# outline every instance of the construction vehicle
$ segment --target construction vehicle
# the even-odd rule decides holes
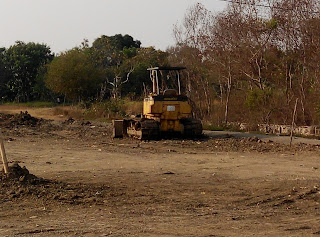
[[[179,135],[190,137],[200,136],[202,133],[202,125],[201,121],[192,117],[192,111],[189,98],[181,93],[180,71],[186,69],[185,67],[155,67],[147,69],[150,71],[150,78],[152,82],[152,92],[143,100],[143,111],[142,116],[130,119],[116,120],[113,121],[114,129],[113,137],[119,137],[128,136],[144,140],[150,140],[157,139],[161,137],[172,137]],[[176,89],[171,88],[176,86]]]

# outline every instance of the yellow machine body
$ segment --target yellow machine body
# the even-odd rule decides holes
[[[189,98],[181,93],[180,71],[186,69],[183,67],[156,67],[154,68],[149,68],[150,74],[150,78],[152,82],[152,93],[144,99],[143,106],[143,112],[141,116],[134,118],[114,121],[114,137],[121,137],[126,135],[143,140],[159,139],[160,137],[180,135],[187,137],[194,137],[202,135],[202,125],[201,121],[192,117],[192,111],[189,102]],[[170,86],[170,82],[174,81],[173,86]],[[171,80],[175,78],[177,80]]]
[[[183,133],[184,127],[181,123],[179,119],[191,117],[191,107],[188,102],[187,98],[171,97],[168,98],[160,96],[154,96],[150,95],[150,96],[144,99],[143,108],[143,117],[148,119],[152,119],[160,122],[160,132],[176,132]]]

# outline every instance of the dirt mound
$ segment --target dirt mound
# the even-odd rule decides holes
[[[20,113],[15,115],[9,114],[4,114],[0,113],[0,126],[7,127],[14,127],[23,125],[32,127],[40,125],[44,120],[42,119],[38,119],[32,116],[28,113],[28,111],[23,112],[21,111]]]
[[[25,167],[26,166],[22,167],[18,164],[16,163],[11,166],[9,166],[9,173],[7,174],[5,174],[3,170],[0,173],[0,180],[3,182],[12,182],[12,181],[16,182],[16,181],[24,183],[35,183],[42,180],[42,179],[32,174],[30,174],[29,170]]]
[[[107,197],[111,195],[116,196],[120,196],[124,193],[120,191],[115,191],[110,194],[110,187],[103,185],[96,185],[96,186],[85,184],[81,184],[65,183],[57,181],[43,179],[31,174],[26,167],[22,167],[16,163],[9,167],[9,173],[5,174],[3,170],[0,173],[0,200],[12,200],[34,198],[50,202],[56,202],[74,204],[100,204],[100,205],[104,204]]]

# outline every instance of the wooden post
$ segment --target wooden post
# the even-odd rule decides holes
[[[5,173],[6,175],[9,171],[8,168],[8,163],[5,151],[4,144],[3,140],[1,138],[0,140],[0,150],[3,164]]]
[[[295,121],[296,114],[298,101],[298,99],[297,97],[294,109],[292,123],[291,127],[290,140],[290,148],[292,144],[293,135],[293,132]]]

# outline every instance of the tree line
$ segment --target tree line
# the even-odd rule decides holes
[[[42,100],[53,101],[58,98],[70,102],[83,102],[87,104],[104,101],[112,98],[117,99],[123,96],[129,96],[132,98],[139,98],[147,89],[150,80],[146,68],[158,65],[167,65],[167,53],[152,47],[144,48],[141,47],[141,42],[128,35],[117,34],[113,36],[107,36],[103,35],[95,40],[90,47],[86,39],[79,46],[55,56],[46,44],[26,43],[18,41],[12,46],[7,49],[2,47],[0,50],[0,97],[2,102],[9,101],[26,102],[36,100]]]
[[[187,66],[189,70],[189,94],[198,106],[201,117],[219,124],[225,124],[229,122],[241,121],[255,124],[260,123],[291,123],[295,102],[298,98],[297,123],[302,125],[319,124],[320,116],[320,96],[319,92],[320,76],[320,14],[319,1],[315,0],[243,0],[239,1],[230,1],[226,10],[217,14],[213,14],[201,4],[197,4],[190,8],[181,23],[175,26],[176,46],[168,50],[172,62],[180,63]]]
[[[138,100],[150,90],[150,79],[146,68],[154,66],[187,66],[183,76],[183,87],[190,99],[196,115],[208,123],[224,125],[230,122],[267,123],[291,124],[295,101],[298,101],[296,122],[301,125],[319,124],[320,120],[320,8],[318,0],[246,0],[236,1],[230,0],[226,9],[215,15],[199,3],[189,8],[181,22],[174,27],[174,33],[176,44],[165,51],[157,50],[152,47],[146,48],[141,47],[141,42],[128,35],[100,36],[90,46],[86,39],[79,46],[55,56],[47,45],[42,44],[18,42],[9,48],[0,48],[0,101],[52,100],[58,97],[66,101],[91,103],[127,97]]]
[[[0,48],[0,95],[1,101],[13,101],[24,102],[42,98],[42,96],[46,93],[41,90],[45,90],[43,86],[43,71],[45,70],[45,66],[52,60],[54,56],[51,52],[50,48],[45,45],[33,43],[25,43],[18,40],[15,45],[7,49],[3,48]]]

